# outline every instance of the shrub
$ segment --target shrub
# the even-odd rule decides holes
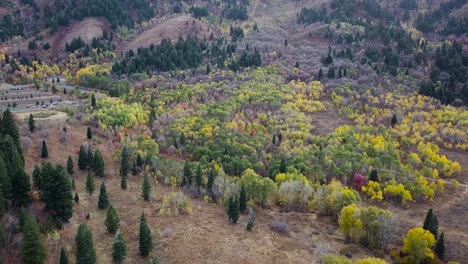
[[[192,209],[190,205],[190,199],[181,192],[171,192],[170,194],[163,197],[162,205],[160,210],[160,214],[165,215],[177,215],[180,213],[190,213]]]
[[[282,182],[278,190],[278,195],[279,203],[284,206],[286,210],[291,211],[303,211],[306,207],[307,202],[308,202],[312,195],[312,189],[310,185],[298,180],[293,181]]]
[[[353,261],[350,259],[344,256],[332,254],[330,254],[323,256],[321,259],[321,263],[324,264],[353,264]]]
[[[273,221],[270,226],[270,229],[275,232],[281,234],[287,234],[289,231],[289,226],[286,222],[282,221]]]
[[[379,258],[373,258],[369,257],[369,258],[360,259],[355,262],[355,264],[386,264],[388,263],[384,260]]]

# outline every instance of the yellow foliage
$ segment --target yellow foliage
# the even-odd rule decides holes
[[[383,194],[380,188],[380,184],[377,182],[370,180],[369,179],[367,186],[362,186],[362,191],[366,193],[371,199],[379,201],[383,200]]]
[[[388,263],[384,260],[379,258],[375,258],[369,257],[370,258],[359,259],[354,263],[357,264],[386,264]]]
[[[419,263],[419,261],[426,258],[433,259],[434,255],[430,248],[436,243],[435,238],[433,234],[429,231],[425,230],[421,227],[418,227],[413,229],[409,230],[404,240],[403,252],[409,255],[410,260],[414,263]]]

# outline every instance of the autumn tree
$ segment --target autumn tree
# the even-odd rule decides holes
[[[80,224],[75,241],[76,241],[76,246],[77,250],[76,255],[76,264],[96,264],[96,254],[93,243],[92,234],[87,225],[85,224]]]
[[[403,252],[409,255],[407,257],[410,263],[414,263],[419,264],[422,260],[426,259],[433,259],[434,257],[433,252],[432,254],[431,247],[436,243],[434,235],[430,232],[420,227],[419,227],[409,230],[404,240]]]
[[[102,182],[101,184],[98,203],[98,208],[101,209],[106,209],[109,207],[109,203],[107,194],[105,182]]]
[[[110,206],[107,211],[106,215],[105,224],[108,232],[112,234],[115,234],[119,227],[120,221],[117,211],[113,206]]]
[[[153,245],[151,232],[147,223],[145,217],[144,213],[142,213],[140,221],[139,238],[139,247],[140,255],[145,257],[149,255],[153,248]]]
[[[361,221],[361,209],[357,205],[353,203],[353,204],[347,206],[342,209],[341,212],[338,223],[339,223],[339,228],[340,230],[346,238],[352,241],[358,241],[361,235],[363,225]]]

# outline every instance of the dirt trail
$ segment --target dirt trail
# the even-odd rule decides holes
[[[316,112],[311,114],[312,120],[314,126],[313,133],[321,136],[326,135],[334,131],[337,127],[345,125],[351,125],[352,121],[339,114],[335,107],[331,103],[327,102],[322,102],[325,106],[327,110]]]

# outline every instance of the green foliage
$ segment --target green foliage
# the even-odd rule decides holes
[[[88,127],[87,130],[87,137],[89,140],[92,139],[93,135],[92,137],[92,132],[90,127]]]
[[[241,213],[245,212],[245,211],[247,208],[247,193],[246,189],[244,185],[241,185],[241,187],[239,195],[239,208]]]
[[[444,233],[442,232],[439,238],[436,243],[434,251],[439,259],[444,260],[445,258],[445,240]]]
[[[41,169],[42,189],[42,199],[45,204],[45,209],[49,211],[54,213],[55,218],[60,222],[62,221],[66,222],[72,217],[73,211],[73,198],[71,190],[71,184],[64,168],[60,165],[58,165],[54,168],[50,163],[45,163]]]
[[[120,167],[120,174],[123,176],[127,176],[130,168],[129,161],[129,152],[127,148],[125,147],[124,147],[121,152]]]
[[[378,173],[376,169],[372,169],[371,173],[369,177],[369,181],[378,182],[379,182],[379,178]]]
[[[94,179],[91,174],[91,173],[88,172],[86,180],[86,190],[89,194],[91,196],[95,190],[95,184]]]
[[[201,165],[200,163],[197,168],[197,170],[195,176],[195,183],[197,187],[202,187],[203,181],[203,177]]]
[[[329,215],[338,216],[344,206],[350,205],[354,203],[359,204],[361,200],[358,192],[347,187],[343,187],[341,183],[335,180],[333,180],[330,184],[321,186],[315,191],[314,196],[313,205],[318,209],[320,214],[325,215]]]
[[[113,260],[119,263],[123,261],[125,259],[126,255],[126,243],[124,239],[122,234],[119,233],[116,237],[113,246],[113,252],[112,254]]]
[[[69,263],[68,258],[68,257],[64,248],[62,246],[60,253],[59,264],[67,264]]]
[[[96,100],[95,95],[93,92],[91,99],[91,105],[93,108],[94,110],[96,107]]]
[[[253,209],[251,208],[250,207],[248,221],[246,228],[248,231],[252,231],[254,226],[255,217],[255,213]]]
[[[213,183],[214,185],[215,177],[216,177],[214,169],[210,169],[209,172],[207,181],[207,185],[206,187],[208,192],[211,193],[212,193]]]
[[[353,264],[353,261],[350,259],[344,256],[339,255],[327,254],[329,255],[324,255],[321,259],[321,263],[324,264]]]
[[[112,98],[105,98],[107,99],[102,99],[97,102],[97,110],[93,111],[95,116],[99,122],[101,128],[105,130],[109,127],[118,128],[130,128],[140,124],[144,124],[148,122],[148,112],[144,110],[140,103],[133,103],[129,104],[125,103],[122,99]]]
[[[226,210],[228,217],[229,221],[230,221],[235,224],[236,224],[239,219],[240,215],[239,204],[239,200],[237,197],[233,196],[230,196],[228,200],[226,206]]]
[[[33,171],[32,175],[33,181],[33,189],[41,192],[42,190],[42,186],[41,171],[40,167],[36,164]]]
[[[251,168],[244,171],[240,180],[245,187],[247,192],[247,197],[258,203],[263,206],[267,206],[271,204],[276,193],[277,187],[275,183],[269,178],[262,177],[254,172]]]
[[[16,171],[11,182],[11,191],[12,189],[11,197],[14,206],[20,207],[24,207],[28,206],[31,202],[31,197],[28,195],[31,190],[29,179],[25,172],[20,169]]]
[[[85,170],[88,166],[87,154],[86,149],[82,144],[80,147],[80,148],[78,160],[78,168],[81,170]]]
[[[153,248],[153,244],[151,232],[146,221],[144,214],[143,213],[140,220],[139,239],[139,249],[140,255],[145,257],[149,255]]]
[[[191,186],[192,184],[192,177],[193,177],[190,164],[187,160],[184,165],[183,172],[183,178],[182,185],[185,186]]]
[[[79,204],[77,203],[79,203],[79,199],[78,192],[77,194],[76,192],[74,197],[75,203]]]
[[[76,241],[76,246],[77,250],[76,255],[76,264],[96,264],[96,252],[94,248],[92,234],[87,225],[85,224],[80,224],[77,233],[75,241]]]
[[[47,256],[47,252],[43,242],[43,239],[36,222],[28,215],[25,220],[25,222],[22,228],[23,236],[23,244],[21,250],[21,258],[24,264],[40,264],[45,263]]]
[[[151,194],[151,185],[149,181],[149,179],[147,175],[145,175],[143,180],[142,187],[142,196],[145,201],[149,201]]]
[[[438,221],[437,217],[433,211],[433,210],[434,209],[430,208],[427,213],[424,221],[423,228],[426,230],[430,231],[434,236],[435,237],[437,237],[438,233]]]
[[[45,140],[43,140],[42,143],[41,154],[41,158],[48,158],[48,152],[47,145]]]
[[[30,114],[29,117],[28,123],[30,132],[33,133],[34,133],[36,127],[35,126],[35,122],[34,118],[32,114]]]
[[[70,155],[69,157],[68,155],[67,164],[67,172],[69,175],[73,175],[74,173],[74,167],[73,160]]]
[[[98,208],[101,209],[107,209],[109,206],[109,202],[106,189],[105,182],[102,182],[101,184],[98,203]]]
[[[103,178],[105,175],[105,167],[104,160],[101,153],[97,148],[94,155],[93,167],[92,165],[92,167],[97,177]]]
[[[112,234],[116,234],[114,233],[117,232],[118,229],[120,224],[120,219],[118,215],[117,210],[112,206],[110,206],[107,211],[106,215],[105,224],[108,232]]]

